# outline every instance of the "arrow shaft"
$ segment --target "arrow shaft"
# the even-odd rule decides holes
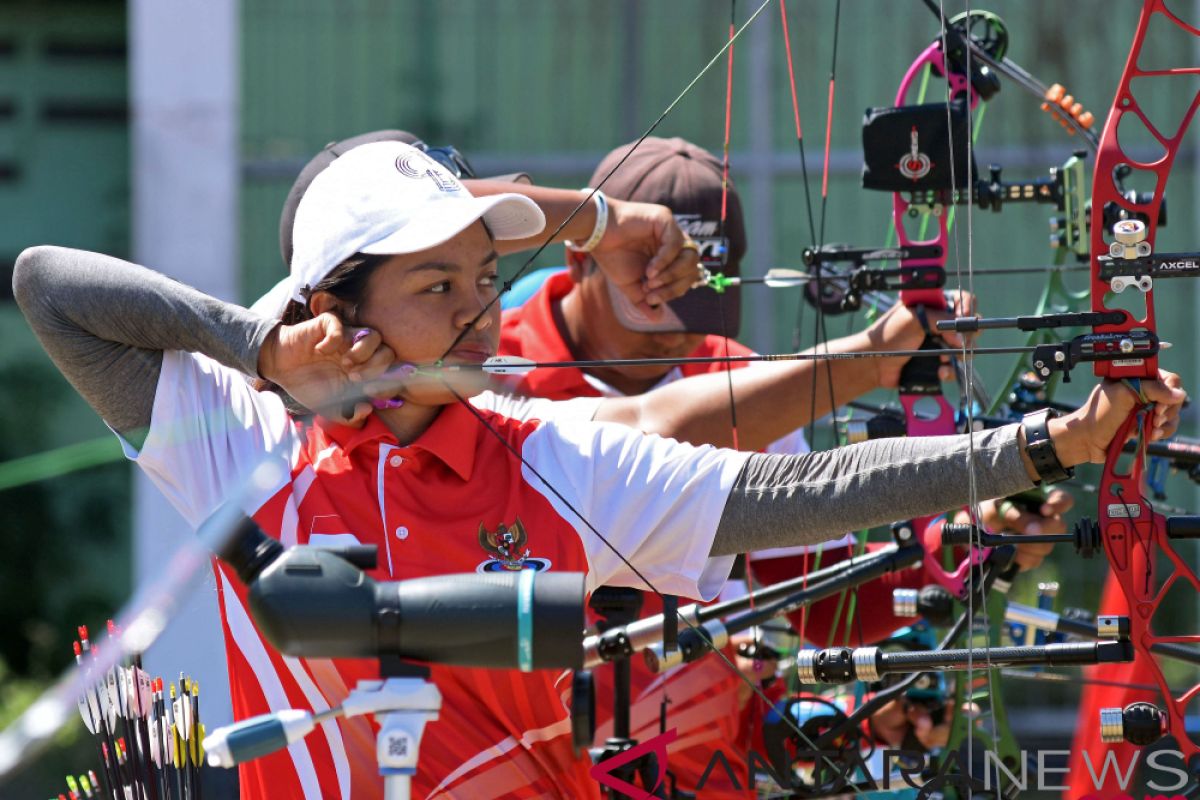
[[[463,364],[445,365],[437,369],[450,372],[485,371],[500,374],[522,372],[539,368],[580,368],[639,366],[674,366],[739,363],[844,360],[897,357],[918,358],[936,358],[955,355],[959,350],[891,350],[885,351],[835,353],[794,353],[733,356],[562,361],[551,361],[504,364]],[[1025,346],[975,348],[969,351],[970,355],[983,354],[1009,354],[1032,353],[1036,348]]]

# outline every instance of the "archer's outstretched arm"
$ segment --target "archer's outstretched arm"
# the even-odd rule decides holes
[[[881,439],[828,451],[798,455],[751,454],[743,466],[727,499],[711,551],[716,556],[813,542],[813,532],[831,533],[874,527],[894,520],[928,515],[984,499],[1009,496],[1032,487],[1039,474],[1026,451],[1023,426],[1015,424],[984,432],[954,436]],[[1106,449],[1137,407],[1153,403],[1151,441],[1173,435],[1185,397],[1178,376],[1161,370],[1159,381],[1142,380],[1140,396],[1119,381],[1100,382],[1080,409],[1049,421],[1047,427],[1059,462],[1065,467],[1105,461]]]
[[[918,517],[963,505],[972,499],[969,465],[974,465],[976,497],[983,498],[1009,495],[1030,488],[1034,481],[1023,460],[1020,426],[1015,424],[980,433],[955,436],[881,439],[847,447],[798,455],[753,454],[746,463],[728,497],[712,549],[714,556],[815,542],[836,532],[869,528],[899,519]]]
[[[730,382],[737,412],[739,445],[743,450],[758,450],[870,391],[895,386],[906,358],[897,357],[830,361],[797,361],[755,364],[728,374],[722,371],[687,378],[636,397],[606,399],[599,404],[595,419],[629,425],[641,430],[693,443],[729,447],[733,446],[730,419]],[[808,352],[848,353],[919,348],[926,334],[914,310],[897,304],[865,331],[837,339]],[[951,313],[932,311],[927,314],[930,325]],[[955,338],[947,343],[954,347],[960,342]]]

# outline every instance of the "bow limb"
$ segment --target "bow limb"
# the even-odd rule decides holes
[[[1180,693],[1169,686],[1153,646],[1165,642],[1200,642],[1200,636],[1164,637],[1153,630],[1171,587],[1178,582],[1200,592],[1200,582],[1193,564],[1181,557],[1172,543],[1167,518],[1155,511],[1144,495],[1145,449],[1152,430],[1152,414],[1135,410],[1109,447],[1100,481],[1097,520],[1079,523],[1101,533],[1110,568],[1104,596],[1104,612],[1127,611],[1131,622],[1135,682],[1157,685],[1159,735],[1170,735],[1186,761],[1200,752],[1197,742],[1187,734],[1184,724],[1188,703],[1200,692],[1200,683]],[[1152,25],[1165,26],[1200,39],[1200,30],[1178,19],[1161,0],[1144,0],[1128,57],[1100,142],[1093,185],[1091,246],[1093,310],[1107,310],[1106,297],[1116,280],[1102,277],[1102,266],[1119,266],[1130,256],[1148,255],[1153,250],[1166,183],[1184,137],[1200,103],[1200,93],[1180,98],[1189,103],[1175,131],[1159,129],[1138,100],[1150,86],[1161,86],[1171,76],[1200,75],[1200,67],[1144,69],[1139,66],[1143,52],[1152,46],[1146,36]],[[1123,704],[1138,693],[1087,688],[1074,753],[1087,752],[1094,763],[1105,756],[1105,743],[1136,739],[1143,745],[1147,740],[1131,733],[1129,712],[1111,708],[1104,713],[1107,726],[1095,714],[1098,705]],[[1158,378],[1157,354],[1149,357],[1096,364],[1095,373],[1103,378],[1133,381]],[[1145,310],[1142,317],[1127,313],[1125,323],[1097,327],[1096,332],[1157,331],[1152,278],[1145,278],[1132,286],[1144,296]],[[1126,127],[1143,128],[1162,146],[1163,155],[1153,163],[1138,162],[1121,144],[1118,134],[1124,120]],[[1121,191],[1113,174],[1122,164],[1156,180],[1152,195],[1133,199]],[[1111,203],[1136,219],[1110,234],[1104,226],[1104,209]],[[1140,434],[1140,444],[1130,464],[1121,458],[1126,439]],[[1167,576],[1156,574],[1159,567],[1170,567]]]

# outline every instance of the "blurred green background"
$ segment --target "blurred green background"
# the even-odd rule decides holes
[[[290,183],[305,161],[326,142],[377,128],[405,128],[432,144],[454,144],[486,175],[523,169],[547,185],[582,186],[605,151],[638,137],[721,46],[727,36],[732,4],[719,0],[243,0],[239,6],[240,296],[249,303],[284,274],[278,247],[278,214]],[[126,257],[131,253],[129,42],[127,5],[113,0],[6,0],[0,11],[0,295],[0,533],[0,729],[69,663],[76,624],[98,627],[131,593],[130,470],[111,437],[44,357],[8,295],[10,265],[22,248],[39,242],[77,246]],[[777,4],[771,4],[735,46],[731,171],[742,195],[751,237],[744,274],[800,265],[800,251],[811,245]],[[936,34],[936,21],[918,0],[846,0],[841,5],[824,241],[882,245],[889,226],[890,197],[860,190],[860,123],[865,107],[890,105],[903,70]],[[1010,56],[1047,83],[1061,82],[1103,120],[1122,69],[1139,4],[1008,0],[991,6],[1009,23]],[[977,144],[978,164],[1001,163],[1009,179],[1040,176],[1080,146],[1016,87],[1008,83],[987,110]],[[812,194],[818,196],[836,6],[832,0],[793,1],[787,5]],[[1048,208],[1012,206],[999,215],[977,211],[959,216],[949,267],[1048,264]],[[720,151],[724,124],[725,62],[704,76],[656,131]],[[791,348],[799,295],[747,289],[742,340],[766,353]],[[1195,382],[1195,288],[1179,281],[1156,294],[1160,334],[1176,346],[1164,363]],[[1105,568],[1061,549],[1037,576],[1022,579],[1014,593],[1028,600],[1038,580],[1059,580],[1062,604],[1094,609]],[[1021,685],[1009,693],[1019,729],[1070,733],[1072,695],[1059,686]],[[1158,239],[1158,249],[1194,250],[1196,163],[1194,143],[1178,162],[1168,191],[1171,220]],[[91,747],[77,722],[61,735],[62,745],[24,773],[21,797],[56,795],[63,774],[91,766]],[[1020,314],[1043,285],[1041,276],[977,279],[984,313]],[[1193,78],[1180,78],[1177,92],[1157,86],[1139,98],[1156,117],[1180,114],[1180,92],[1195,91]],[[1151,31],[1162,63],[1197,63],[1195,42],[1165,31]],[[979,363],[985,382],[995,394],[1011,361]],[[1173,477],[1170,502],[1197,508],[1194,486]],[[1175,624],[1194,631],[1195,599],[1180,595]],[[864,323],[849,317],[829,319],[829,335],[839,335]],[[1090,383],[1086,368],[1059,399],[1079,398]],[[742,0],[732,10],[740,24],[758,5]],[[810,308],[800,344],[814,342]],[[537,265],[558,264],[559,252],[551,247]],[[511,256],[502,267],[509,276],[524,262]],[[1183,433],[1195,434],[1195,416],[1189,412]]]

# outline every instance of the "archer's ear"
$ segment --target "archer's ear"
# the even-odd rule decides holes
[[[308,301],[309,309],[314,317],[327,312],[332,313],[342,319],[343,303],[330,292],[319,291],[312,294]]]

